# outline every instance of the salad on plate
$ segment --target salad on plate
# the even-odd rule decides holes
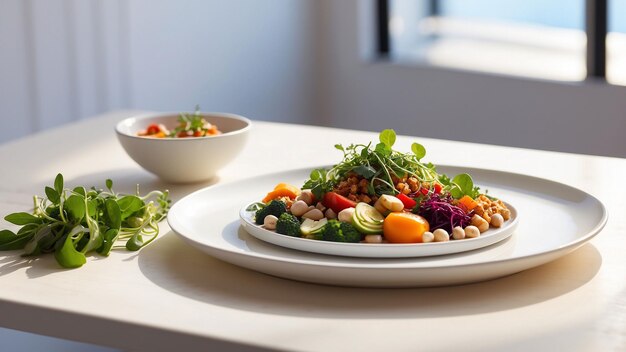
[[[396,139],[396,133],[388,128],[380,133],[378,143],[342,145],[338,144],[334,147],[343,153],[342,161],[330,168],[314,169],[301,187],[279,182],[261,201],[249,205],[246,210],[254,212],[254,221],[256,225],[281,235],[324,241],[351,243],[422,243],[466,240],[479,237],[491,228],[502,228],[511,218],[511,211],[504,202],[477,187],[469,174],[463,173],[451,177],[437,172],[435,165],[421,161],[426,155],[426,149],[419,143],[413,143],[408,153],[392,149]]]

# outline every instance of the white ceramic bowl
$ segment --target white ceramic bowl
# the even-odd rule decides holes
[[[175,128],[179,114],[175,112],[149,114],[127,118],[117,124],[116,131],[119,141],[130,157],[142,167],[167,182],[174,183],[188,183],[208,180],[215,176],[218,170],[233,160],[244,147],[251,127],[251,120],[238,115],[226,113],[200,113],[206,120],[215,125],[223,133],[215,136],[179,138],[153,138],[136,136],[138,132],[146,129],[149,124],[162,124],[171,129]],[[184,112],[190,114],[194,112]]]

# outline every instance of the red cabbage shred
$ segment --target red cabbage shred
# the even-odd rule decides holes
[[[434,194],[421,202],[418,209],[417,214],[425,218],[429,223],[431,232],[440,228],[445,230],[450,234],[452,233],[452,229],[457,226],[464,228],[470,224],[471,217],[467,214],[459,207],[451,204],[452,198],[448,195]]]

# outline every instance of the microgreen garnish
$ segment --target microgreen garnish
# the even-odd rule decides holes
[[[7,215],[4,220],[22,227],[15,233],[9,230],[0,230],[0,250],[9,250],[24,249],[24,256],[31,256],[53,252],[58,263],[65,268],[74,268],[82,266],[86,261],[86,255],[94,251],[107,257],[112,249],[123,248],[132,251],[136,251],[153,241],[159,233],[158,223],[166,217],[170,204],[167,191],[153,191],[143,196],[139,196],[139,191],[134,195],[124,195],[113,192],[113,183],[110,179],[105,182],[107,190],[79,187],[72,189],[64,188],[63,176],[58,174],[54,182],[54,186],[45,188],[46,198],[34,197],[34,209],[32,213],[20,212]]]
[[[387,129],[380,132],[379,141],[372,149],[372,144],[351,144],[347,146],[336,144],[335,148],[343,152],[343,160],[328,171],[321,169],[314,170],[303,186],[304,189],[310,189],[319,200],[325,192],[331,191],[336,184],[350,172],[354,173],[368,180],[368,193],[377,195],[398,193],[394,186],[394,177],[399,178],[406,176],[413,176],[424,182],[435,182],[438,176],[435,171],[435,167],[431,163],[425,164],[420,161],[426,154],[425,148],[420,144],[414,142],[411,148],[413,153],[403,153],[392,149],[396,139],[395,130]]]
[[[185,132],[191,134],[189,135],[194,135],[194,133],[199,132],[205,135],[209,130],[211,126],[201,115],[199,106],[196,105],[194,114],[190,115],[190,114],[181,113],[178,119],[179,125],[168,134],[168,137],[177,137],[181,132]]]

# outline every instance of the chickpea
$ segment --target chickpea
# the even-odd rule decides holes
[[[295,216],[300,217],[306,213],[308,210],[309,212],[309,207],[306,202],[302,200],[298,200],[292,204],[290,209],[291,213]]]
[[[446,230],[442,229],[436,229],[433,233],[435,242],[445,242],[450,240],[449,235]]]
[[[382,235],[371,234],[365,236],[365,242],[368,243],[381,243],[383,242]]]
[[[466,236],[465,232],[462,227],[458,226],[456,226],[455,228],[454,226],[452,233],[452,237],[456,240],[464,239]]]
[[[504,222],[504,219],[502,215],[497,213],[492,215],[490,225],[491,223],[491,226],[498,228],[502,226]]]
[[[267,215],[264,219],[264,227],[269,230],[275,230],[276,228],[276,224],[278,219],[276,216],[272,215]]]
[[[434,235],[432,232],[426,231],[428,232],[424,232],[422,236],[422,241],[425,243],[433,242],[435,238],[434,239]]]
[[[464,229],[466,239],[467,238],[475,238],[480,236],[480,232],[478,228],[475,226],[472,225],[468,226]]]
[[[339,212],[338,216],[338,220],[342,222],[351,223],[355,209],[355,208],[350,207],[352,208],[346,208]]]

